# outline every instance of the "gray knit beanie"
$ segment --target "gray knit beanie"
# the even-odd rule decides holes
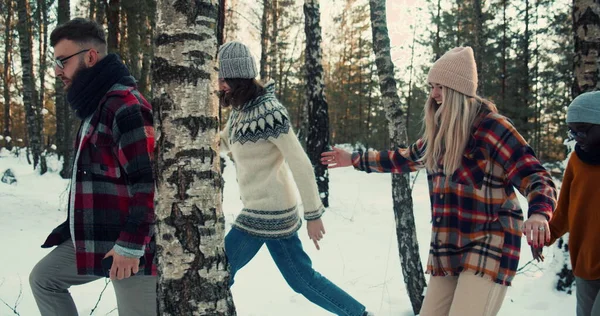
[[[257,72],[254,59],[248,47],[241,43],[236,41],[232,41],[224,44],[220,47],[218,55],[219,65],[219,78],[236,78],[253,79],[257,76]]]
[[[572,101],[567,110],[567,123],[581,123],[600,124],[600,91],[594,91],[581,94]]]

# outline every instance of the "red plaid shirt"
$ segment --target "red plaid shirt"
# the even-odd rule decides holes
[[[556,203],[556,189],[550,175],[536,158],[532,149],[506,118],[498,114],[485,111],[477,119],[460,167],[450,176],[443,175],[440,165],[437,172],[428,172],[428,180],[432,213],[432,231],[427,272],[435,276],[457,275],[465,270],[488,278],[499,284],[510,285],[518,267],[522,234],[523,214],[515,192],[515,186],[528,200],[529,205],[528,216],[541,213],[550,219]],[[390,172],[397,173],[410,172],[425,167],[421,160],[426,145],[420,140],[411,146],[393,151],[369,151],[365,153],[353,153],[352,160],[354,168],[368,172]]]
[[[76,166],[74,209],[68,212],[74,212],[74,235],[77,270],[78,274],[105,276],[101,264],[102,257],[116,245],[133,250],[144,250],[146,264],[143,272],[148,275],[156,275],[156,267],[153,261],[155,248],[153,235],[154,215],[154,180],[152,168],[154,145],[155,147],[152,107],[137,90],[133,77],[124,77],[120,82],[114,85],[100,102],[98,109],[93,114],[86,134],[78,136],[75,144],[79,144],[82,136],[79,159],[75,162]],[[68,219],[50,234],[42,247],[51,247],[71,239]]]

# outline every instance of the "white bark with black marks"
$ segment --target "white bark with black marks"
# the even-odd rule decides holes
[[[25,106],[28,142],[33,158],[33,167],[36,168],[41,161],[41,166],[40,171],[45,172],[45,160],[42,156],[42,132],[41,107],[35,82],[33,51],[33,30],[31,18],[31,11],[29,1],[25,0],[17,0],[17,6],[18,20],[17,29],[19,37],[19,44],[21,59],[23,90],[23,102]]]
[[[420,258],[413,211],[412,191],[410,187],[409,174],[392,174],[392,187],[393,205],[396,223],[396,229],[400,258],[405,282],[414,313],[419,314],[422,305],[424,289],[426,284]],[[373,36],[373,44],[383,104],[389,123],[389,130],[391,142],[391,149],[395,150],[399,147],[407,146],[406,122],[402,109],[394,75],[394,67],[390,52],[390,42],[386,20],[386,0],[370,0],[371,24]]]
[[[328,105],[325,98],[322,61],[320,15],[319,0],[305,0],[304,4],[305,26],[306,42],[305,59],[307,88],[306,92],[309,126],[308,130],[307,149],[308,155],[313,166],[321,200],[325,207],[329,206],[328,200],[329,194],[329,180],[327,167],[320,163],[320,157],[321,153],[328,150],[329,142],[329,126]]]
[[[216,73],[218,0],[159,0],[157,4],[157,18],[154,56],[152,69],[153,91],[156,97],[153,101],[157,142],[157,186],[156,203],[157,229],[156,233],[159,276],[158,297],[159,314],[164,315],[235,315],[235,310],[228,284],[228,266],[223,246],[224,226],[221,198],[223,181],[220,171],[218,132],[217,71]]]

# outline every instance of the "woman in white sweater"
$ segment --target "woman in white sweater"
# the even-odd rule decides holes
[[[225,128],[221,133],[221,149],[230,153],[235,165],[241,197],[244,207],[225,238],[225,248],[230,266],[230,287],[233,283],[235,274],[252,259],[265,243],[282,275],[293,290],[305,296],[308,300],[337,315],[357,316],[370,315],[362,304],[313,269],[311,261],[303,249],[297,232],[301,226],[295,192],[297,187],[303,203],[304,218],[307,222],[308,235],[319,250],[318,242],[325,232],[321,216],[325,211],[318,194],[312,166],[291,127],[287,111],[276,98],[272,81],[263,87],[255,80],[256,70],[254,59],[247,46],[238,42],[228,42],[219,49],[219,88],[224,106],[232,106],[232,112]]]

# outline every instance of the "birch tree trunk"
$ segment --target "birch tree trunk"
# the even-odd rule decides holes
[[[76,122],[72,112],[67,103],[62,81],[58,78],[55,79],[55,95],[56,121],[56,131],[57,149],[59,154],[63,159],[62,169],[60,173],[61,177],[66,179],[71,177],[73,151],[74,133]],[[57,24],[60,25],[70,20],[70,0],[58,0],[58,11]]]
[[[40,115],[40,108],[33,66],[33,32],[31,20],[31,12],[28,0],[17,0],[17,6],[18,20],[17,29],[19,36],[19,45],[21,58],[23,89],[23,101],[25,108],[27,127],[28,142],[33,158],[33,164],[34,170],[39,165],[42,148],[42,129],[38,115]]]
[[[269,50],[269,29],[268,24],[270,12],[269,11],[269,0],[263,0],[263,12],[261,20],[261,47],[260,70],[260,76],[261,80],[265,81],[267,76],[267,67],[268,59],[267,55]]]
[[[575,52],[574,66],[575,80],[572,92],[573,99],[584,92],[599,90],[599,84],[600,66],[599,62],[600,48],[600,2],[592,0],[573,0],[573,24]]]
[[[152,73],[157,143],[157,196],[156,200],[158,269],[159,273],[158,306],[160,315],[236,315],[234,304],[228,285],[229,281],[228,265],[224,250],[224,220],[221,199],[223,180],[220,172],[219,145],[219,131],[216,69],[218,0],[185,1],[179,0],[158,0],[157,5],[157,27]]]
[[[13,24],[12,20],[14,12],[13,0],[6,0],[5,31],[5,43],[4,58],[3,81],[4,112],[4,129],[2,134],[5,139],[5,146],[8,150],[12,150],[12,141],[7,141],[5,137],[11,137],[11,103],[10,86],[12,79],[10,70],[12,66],[12,46]]]
[[[409,174],[392,174],[392,187],[393,205],[396,223],[396,228],[400,259],[405,282],[414,313],[419,314],[423,300],[423,294],[426,283],[420,258],[412,206],[413,204],[409,178]],[[386,110],[386,115],[389,121],[389,129],[391,141],[391,149],[395,150],[399,147],[406,146],[407,138],[405,120],[402,111],[394,74],[394,67],[390,52],[390,41],[386,21],[386,0],[370,0],[371,25],[373,36],[373,44],[382,98],[382,103]]]
[[[475,42],[474,44],[476,64],[477,66],[477,74],[478,78],[483,78],[482,73],[486,73],[483,70],[486,65],[482,62],[484,53],[485,45],[484,37],[483,32],[483,25],[482,0],[472,0],[474,19],[474,38]],[[481,95],[485,95],[484,89],[484,85],[478,85],[478,89],[477,93]]]
[[[325,207],[329,206],[328,200],[329,194],[329,180],[327,167],[320,163],[320,154],[328,149],[329,143],[329,124],[328,105],[325,98],[324,91],[323,70],[322,61],[320,15],[320,9],[319,0],[305,0],[304,4],[305,26],[306,41],[305,60],[307,89],[306,94],[309,124],[307,143],[307,152],[313,166],[318,188],[322,203]]]

